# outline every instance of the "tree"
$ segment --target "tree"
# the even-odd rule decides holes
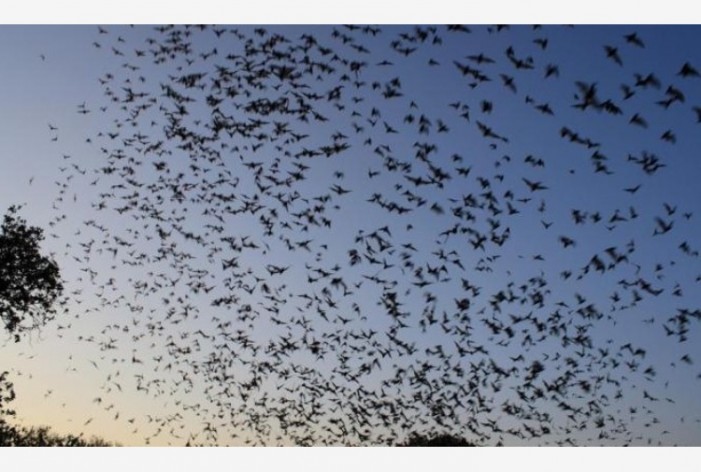
[[[15,397],[14,391],[12,383],[7,380],[7,376],[8,372],[0,372],[0,425],[2,425],[2,418],[5,416],[9,416],[14,415],[14,411],[7,407],[7,403],[11,402]]]
[[[70,434],[63,435],[53,432],[48,426],[34,427],[12,427],[6,426],[4,431],[0,423],[0,447],[104,447],[117,446],[120,444],[115,444],[97,437],[86,438]]]
[[[5,439],[14,436],[15,428],[6,422],[5,418],[9,416],[14,416],[14,411],[7,407],[7,403],[11,402],[15,397],[15,395],[12,383],[7,380],[8,372],[0,372],[0,446],[4,445],[7,441]]]
[[[413,433],[408,440],[400,445],[402,447],[474,447],[474,444],[471,443],[464,438],[447,434],[442,434],[429,436]]]
[[[19,207],[11,206],[4,218],[0,232],[0,319],[8,333],[18,342],[21,334],[38,329],[52,319],[55,312],[54,305],[63,290],[57,263],[40,254],[40,243],[43,239],[43,232],[39,227],[28,226],[25,220],[18,216]],[[22,431],[8,424],[4,418],[14,415],[14,411],[8,408],[7,404],[15,398],[13,385],[7,378],[8,372],[0,372],[0,444],[18,443],[10,438],[30,437],[28,433],[18,436]]]
[[[15,341],[19,341],[22,333],[36,330],[52,319],[55,313],[54,305],[63,290],[58,267],[54,261],[40,253],[40,243],[43,239],[43,229],[36,227],[28,226],[25,220],[18,216],[18,206],[11,206],[4,218],[0,232],[0,317],[7,331],[15,337]]]

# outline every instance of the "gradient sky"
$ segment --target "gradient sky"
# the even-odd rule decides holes
[[[332,53],[315,50],[312,57],[325,62],[334,54],[362,64],[343,81],[344,64],[339,61],[332,74],[302,77],[311,92],[340,99],[315,105],[329,121],[291,122],[289,128],[308,136],[298,143],[268,142],[254,150],[257,140],[222,134],[213,144],[221,153],[223,166],[191,157],[162,131],[173,105],[162,87],[165,83],[194,98],[182,123],[197,133],[206,133],[211,111],[206,99],[218,66],[235,67],[228,54],[242,54],[244,40],[226,31],[189,29],[190,54],[153,55],[170,35],[147,26],[0,26],[0,104],[0,212],[18,202],[27,221],[46,230],[45,250],[54,254],[66,282],[66,314],[18,345],[8,341],[0,351],[0,364],[11,370],[18,396],[15,406],[21,424],[48,424],[61,432],[85,432],[130,445],[182,445],[191,436],[204,444],[291,444],[294,437],[277,438],[276,421],[262,420],[269,432],[256,438],[245,424],[268,404],[281,408],[286,398],[304,406],[305,382],[274,371],[248,399],[235,388],[251,378],[245,362],[271,359],[265,347],[287,336],[298,342],[307,338],[297,320],[309,319],[315,336],[376,331],[380,347],[394,345],[385,334],[393,323],[381,303],[383,290],[396,292],[407,315],[400,338],[418,348],[411,356],[396,351],[381,360],[382,368],[362,377],[362,386],[374,392],[400,368],[410,369],[436,357],[428,352],[440,345],[452,364],[466,368],[485,359],[520,370],[494,393],[491,384],[481,389],[493,409],[477,415],[481,432],[493,421],[506,431],[520,424],[499,408],[506,402],[520,402],[515,392],[534,360],[545,363],[544,377],[554,379],[582,349],[553,333],[525,350],[526,325],[514,325],[515,339],[492,333],[485,320],[506,324],[530,313],[542,322],[558,309],[571,331],[579,324],[593,342],[581,356],[583,380],[601,375],[619,382],[619,388],[606,383],[592,393],[569,386],[568,400],[580,405],[605,397],[604,430],[623,429],[603,438],[593,420],[577,432],[553,402],[535,401],[536,410],[553,416],[553,434],[531,439],[491,433],[483,444],[553,444],[568,438],[580,444],[700,445],[698,320],[691,317],[685,339],[666,333],[679,309],[699,309],[699,191],[701,134],[694,106],[701,106],[701,76],[680,77],[681,66],[701,67],[698,26],[469,27],[470,33],[422,26],[426,41],[411,41],[415,26],[382,26],[376,34],[338,26],[238,27],[241,36],[258,42],[277,34],[298,45],[307,34]],[[329,348],[321,359],[299,348],[280,367],[306,366],[315,378],[344,386],[337,394],[351,407],[355,385],[338,373],[340,353]],[[219,171],[228,177],[203,193],[234,191],[239,203],[258,200],[264,207],[254,214],[228,214],[222,223],[211,215],[223,210],[197,194],[203,179],[214,182]],[[457,299],[469,298],[473,331],[468,340],[442,330],[439,323],[423,329],[428,307],[454,316]],[[305,179],[277,190],[301,195],[286,215],[273,190],[263,195],[255,183],[256,168],[286,177],[303,162]],[[394,250],[380,251],[379,264],[349,265],[349,250],[364,252],[358,238],[386,227]],[[138,200],[182,221],[182,231],[202,234],[205,246],[173,232],[172,221],[157,222],[148,209],[126,208],[135,183],[143,184]],[[484,203],[484,182],[488,182],[501,212],[475,208],[475,220],[459,222],[452,210],[469,195]],[[430,176],[430,166],[416,157],[417,142],[437,145],[428,162],[452,175],[448,181],[415,187],[407,177]],[[544,304],[504,303],[498,312],[490,301],[509,286],[535,297],[540,279],[546,281]],[[182,188],[195,188],[184,201],[171,200],[170,189],[145,190],[164,176],[155,163],[163,160]],[[413,271],[401,265],[408,250],[416,267],[449,266],[444,276],[418,288]],[[332,272],[335,265],[354,295],[324,291],[328,281],[308,281],[314,268]],[[298,158],[284,155],[331,144],[337,132],[350,147],[330,157]],[[330,194],[323,211],[331,226],[298,227],[302,212]],[[144,135],[150,144],[162,139],[171,156],[142,155],[122,140]],[[488,240],[482,250],[469,243],[474,234],[440,235],[458,223],[477,232],[505,238],[503,246]],[[119,148],[143,163],[134,174],[105,171]],[[408,403],[413,414],[431,417],[412,397],[416,390],[404,382],[386,401]],[[327,295],[338,304],[325,319],[305,304],[305,294]],[[609,113],[600,106],[576,107],[589,84],[596,84],[596,102],[617,104],[622,114]],[[608,264],[608,248],[628,259],[602,272],[584,270],[595,255]],[[173,256],[157,261],[158,251],[171,243],[191,257],[184,266],[172,266]],[[228,272],[221,261],[239,256],[241,286],[226,288]],[[261,247],[238,254],[221,241],[226,235],[254,241]],[[377,192],[412,211],[401,215],[369,202]],[[239,329],[261,348],[256,357],[226,335]],[[464,425],[471,421],[464,408],[447,428],[480,442]],[[256,98],[276,97],[287,90],[257,90],[243,83],[236,90]],[[176,79],[187,73],[204,73],[203,88],[185,88]],[[226,382],[206,370],[211,355],[219,366],[231,360]],[[275,207],[280,220],[267,236],[259,217]],[[220,109],[242,122],[254,116],[224,100]],[[151,98],[156,102],[132,123],[126,122],[135,104]],[[603,317],[585,321],[575,310],[593,303]],[[458,354],[470,341],[489,349],[489,356]],[[646,174],[640,160],[654,154],[665,167]],[[598,146],[581,145],[561,136],[563,126]],[[654,73],[660,88],[636,86],[636,77]],[[212,307],[213,299],[233,295],[241,298],[235,306]],[[353,368],[378,356],[365,351],[349,360]],[[490,78],[480,83],[460,70],[467,65]],[[409,163],[410,173],[392,172],[392,162]],[[683,99],[659,105],[671,97],[669,86],[682,91]],[[607,57],[605,46],[617,48],[622,65]],[[455,254],[460,265],[440,260],[440,251]],[[261,281],[279,296],[278,302],[265,298]],[[382,95],[399,83],[402,95],[393,99]],[[646,128],[629,123],[636,112],[648,122]],[[634,31],[644,43],[643,48],[624,40]],[[478,121],[506,139],[484,136]],[[238,308],[250,305],[256,318],[249,321]],[[548,189],[531,191],[525,180],[543,183]],[[501,74],[514,78],[515,92],[505,87]],[[585,224],[575,224],[573,209],[587,215]],[[316,409],[333,418],[327,398]],[[284,274],[270,275],[269,266],[290,267]],[[640,279],[662,293],[656,297],[643,289]],[[479,288],[479,294],[464,291],[462,279]],[[424,133],[417,124],[422,115],[432,124]],[[557,65],[559,76],[544,76],[549,64]],[[656,217],[674,227],[662,235]],[[128,90],[149,95],[128,102]],[[561,236],[577,241],[575,247],[562,247]],[[378,427],[371,438],[377,443],[386,432]],[[636,93],[625,100],[622,83]],[[217,436],[208,435],[207,424],[216,424]],[[169,341],[190,352],[172,352]],[[295,245],[311,239],[309,252]],[[159,231],[174,234],[160,244]],[[477,63],[480,53],[496,62]],[[669,129],[675,143],[660,138]],[[547,103],[553,115],[536,110]],[[337,195],[334,184],[352,192]],[[205,225],[223,226],[221,235]],[[209,290],[195,292],[198,281]],[[320,425],[316,437],[328,437]]]

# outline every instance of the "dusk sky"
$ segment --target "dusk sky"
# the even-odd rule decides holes
[[[699,26],[529,26],[364,25],[155,27],[143,25],[0,26],[0,212],[17,203],[28,223],[45,229],[44,251],[56,259],[65,283],[65,299],[55,320],[18,344],[8,336],[0,350],[0,370],[10,370],[19,425],[48,425],[58,432],[92,434],[126,445],[386,445],[402,442],[412,433],[453,433],[481,445],[701,445],[701,331],[701,207],[701,59]]]

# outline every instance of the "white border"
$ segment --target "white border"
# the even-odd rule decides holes
[[[450,448],[204,448],[199,449],[171,448],[55,449],[0,449],[3,466],[12,465],[29,470],[55,469],[75,472],[92,471],[96,469],[121,472],[132,469],[149,471],[151,467],[169,471],[213,469],[250,471],[269,470],[302,471],[306,472],[351,471],[372,470],[405,472],[434,470],[439,467],[461,470],[512,470],[545,472],[566,470],[570,472],[590,472],[594,470],[616,470],[622,467],[638,471],[685,470],[684,464],[698,464],[700,448]]]
[[[265,0],[261,1],[229,0],[201,0],[193,1],[141,0],[101,1],[93,0],[27,0],[3,5],[2,22],[29,24],[142,24],[165,23],[291,24],[368,23],[383,24],[420,23],[517,24],[521,23],[632,24],[657,24],[662,23],[681,24],[698,23],[701,19],[701,9],[688,7],[694,2],[678,0],[655,2],[647,0],[589,0],[581,2],[546,0],[402,0]]]

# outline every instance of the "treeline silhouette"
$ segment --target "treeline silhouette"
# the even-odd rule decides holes
[[[0,418],[0,447],[103,447],[120,446],[120,444],[110,442],[94,436],[88,439],[71,434],[63,435],[53,432],[48,426],[30,427],[9,425]]]
[[[468,441],[464,438],[444,433],[443,434],[429,435],[423,435],[414,433],[403,443],[399,444],[399,447],[475,447],[476,445]]]

